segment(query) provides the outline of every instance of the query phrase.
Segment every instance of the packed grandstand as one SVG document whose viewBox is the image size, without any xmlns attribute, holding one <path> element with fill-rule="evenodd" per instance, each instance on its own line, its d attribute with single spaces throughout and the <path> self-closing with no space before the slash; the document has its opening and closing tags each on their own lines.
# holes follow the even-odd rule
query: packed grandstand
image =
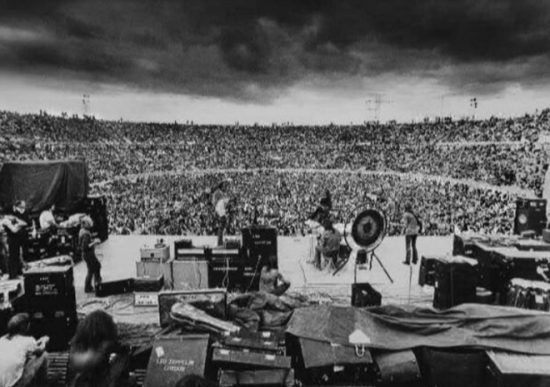
<svg viewBox="0 0 550 387">
<path fill-rule="evenodd" d="M 222 179 L 231 178 L 230 190 L 233 197 L 231 230 L 235 233 L 250 223 L 256 212 L 261 221 L 277 227 L 281 235 L 298 235 L 310 232 L 304 223 L 327 188 L 333 195 L 335 221 L 343 222 L 352 209 L 369 200 L 385 210 L 391 221 L 390 234 L 400 234 L 399 223 L 404 203 L 410 202 L 423 220 L 426 235 L 446 235 L 456 229 L 492 233 L 509 233 L 518 196 L 535 196 L 541 193 L 549 153 L 546 141 L 550 132 L 550 110 L 517 118 L 478 120 L 442 120 L 403 124 L 393 122 L 386 124 L 368 123 L 352 126 L 264 126 L 139 123 L 100 120 L 90 117 L 51 116 L 45 113 L 25 115 L 0 111 L 0 162 L 20 160 L 86 159 L 93 193 L 107 196 L 111 234 L 209 235 L 215 233 L 214 210 L 207 199 L 207 191 Z"/>
</svg>

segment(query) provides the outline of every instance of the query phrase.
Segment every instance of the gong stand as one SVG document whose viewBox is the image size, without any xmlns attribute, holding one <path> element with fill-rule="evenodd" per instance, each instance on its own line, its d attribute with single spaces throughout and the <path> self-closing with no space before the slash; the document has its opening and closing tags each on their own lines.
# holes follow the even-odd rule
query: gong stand
<svg viewBox="0 0 550 387">
<path fill-rule="evenodd" d="M 363 250 L 365 253 L 365 262 L 358 262 L 357 258 L 355 263 L 354 270 L 354 282 L 356 285 L 357 281 L 357 269 L 358 265 L 367 264 L 369 265 L 369 270 L 372 270 L 372 265 L 373 259 L 377 259 L 376 260 L 379 264 L 388 278 L 393 285 L 394 281 L 389 273 L 383 264 L 380 259 L 376 254 L 374 250 L 370 251 Z M 358 257 L 361 251 L 360 249 L 357 253 L 357 257 Z"/>
<path fill-rule="evenodd" d="M 386 218 L 382 211 L 372 208 L 360 212 L 352 224 L 351 234 L 356 244 L 363 249 L 358 251 L 354 271 L 354 280 L 357 284 L 357 268 L 358 264 L 369 264 L 369 270 L 372 269 L 372 263 L 375 258 L 390 281 L 394 283 L 393 279 L 375 252 L 376 249 L 380 244 L 385 236 L 386 230 Z M 349 245 L 346 237 L 346 233 L 344 228 L 344 235 L 346 243 Z M 363 259 L 362 250 L 365 254 Z M 358 258 L 361 252 L 361 259 Z"/>
</svg>

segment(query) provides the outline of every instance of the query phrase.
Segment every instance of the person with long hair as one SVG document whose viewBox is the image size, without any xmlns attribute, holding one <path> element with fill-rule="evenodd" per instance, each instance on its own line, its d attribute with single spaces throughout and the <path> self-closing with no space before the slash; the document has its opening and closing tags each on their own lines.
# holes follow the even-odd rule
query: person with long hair
<svg viewBox="0 0 550 387">
<path fill-rule="evenodd" d="M 228 218 L 228 204 L 230 200 L 227 190 L 230 182 L 229 180 L 224 180 L 212 189 L 212 204 L 216 213 L 217 217 L 217 226 L 218 246 L 223 246 L 223 238 L 224 232 L 228 226 L 229 223 Z"/>
<path fill-rule="evenodd" d="M 47 336 L 42 337 L 36 341 L 29 333 L 30 325 L 30 319 L 28 314 L 24 313 L 20 313 L 13 316 L 9 321 L 7 327 L 7 334 L 0 338 L 0 387 L 22 387 L 27 386 L 34 382 L 38 385 L 44 385 L 47 381 L 47 358 L 46 347 L 49 341 Z"/>
<path fill-rule="evenodd" d="M 25 244 L 27 236 L 26 228 L 30 222 L 26 210 L 26 203 L 23 201 L 17 201 L 13 208 L 13 213 L 6 216 L 2 223 L 7 235 L 8 249 L 8 270 L 10 279 L 14 279 L 21 275 L 25 264 L 21 249 Z"/>
<path fill-rule="evenodd" d="M 405 260 L 403 263 L 409 266 L 412 258 L 412 263 L 415 264 L 418 262 L 418 253 L 416 245 L 417 238 L 421 231 L 421 223 L 417 216 L 413 211 L 411 203 L 405 203 L 405 210 L 403 216 L 403 223 L 405 235 L 406 249 L 406 255 Z"/>
<path fill-rule="evenodd" d="M 94 287 L 92 285 L 92 280 L 94 280 L 94 285 L 96 286 L 101 283 L 101 273 L 100 275 L 101 265 L 95 254 L 95 246 L 100 243 L 100 239 L 93 239 L 90 230 L 93 224 L 91 219 L 87 216 L 86 216 L 81 219 L 81 228 L 79 232 L 79 240 L 78 244 L 83 260 L 86 264 L 87 268 L 87 274 L 85 280 L 85 292 L 90 293 L 94 291 Z"/>
<path fill-rule="evenodd" d="M 314 264 L 317 269 L 322 270 L 323 266 L 322 259 L 329 260 L 334 264 L 337 260 L 340 249 L 340 245 L 342 238 L 341 233 L 333 227 L 333 222 L 327 217 L 323 222 L 324 231 L 320 238 L 316 247 L 315 246 Z"/>
<path fill-rule="evenodd" d="M 288 289 L 290 287 L 291 283 L 282 276 L 277 267 L 276 256 L 270 256 L 266 264 L 262 267 L 260 276 L 259 285 L 259 291 L 280 296 L 284 294 Z"/>
<path fill-rule="evenodd" d="M 80 323 L 70 345 L 70 373 L 74 376 L 70 386 L 96 386 L 109 385 L 110 363 L 111 354 L 117 351 L 119 344 L 117 327 L 113 319 L 109 314 L 102 310 L 95 310 L 86 316 Z"/>
</svg>

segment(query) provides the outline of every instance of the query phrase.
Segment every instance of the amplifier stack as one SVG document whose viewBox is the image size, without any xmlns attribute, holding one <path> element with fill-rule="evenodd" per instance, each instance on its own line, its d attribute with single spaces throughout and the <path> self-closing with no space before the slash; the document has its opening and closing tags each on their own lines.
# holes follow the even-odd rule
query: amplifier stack
<svg viewBox="0 0 550 387">
<path fill-rule="evenodd" d="M 445 309 L 464 303 L 471 303 L 476 301 L 476 288 L 478 282 L 476 268 L 477 263 L 475 260 L 459 256 L 453 257 L 445 257 L 438 259 L 435 263 L 435 291 L 433 304 L 434 308 Z"/>
<path fill-rule="evenodd" d="M 224 288 L 231 291 L 236 290 L 243 291 L 247 291 L 247 284 L 244 277 L 245 262 L 243 261 L 240 249 L 227 249 L 223 247 L 217 247 L 213 248 L 206 248 L 205 253 L 208 263 L 208 283 L 210 288 Z"/>
<path fill-rule="evenodd" d="M 259 280 L 261 269 L 268 261 L 271 257 L 275 257 L 275 263 L 277 263 L 277 229 L 273 227 L 263 226 L 253 226 L 251 227 L 242 229 L 243 245 L 243 253 L 245 261 L 243 272 L 244 281 L 249 284 L 248 288 L 255 291 L 259 290 Z"/>
<path fill-rule="evenodd" d="M 76 329 L 77 323 L 76 300 L 72 260 L 68 258 L 58 260 L 69 263 L 64 265 L 42 265 L 36 264 L 24 272 L 24 284 L 27 309 L 31 318 L 31 333 L 36 337 L 46 335 L 50 337 L 49 349 L 56 351 L 65 350 Z"/>
<path fill-rule="evenodd" d="M 546 227 L 547 218 L 546 217 L 546 211 L 547 203 L 546 199 L 535 199 L 519 198 L 516 202 L 516 215 L 514 221 L 514 234 L 521 234 L 525 232 L 531 231 L 540 236 Z"/>
</svg>

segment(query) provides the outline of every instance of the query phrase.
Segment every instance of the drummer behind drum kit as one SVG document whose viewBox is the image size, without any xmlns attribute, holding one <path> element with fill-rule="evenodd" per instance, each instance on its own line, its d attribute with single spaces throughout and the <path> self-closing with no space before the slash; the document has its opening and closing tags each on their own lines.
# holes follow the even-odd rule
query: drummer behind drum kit
<svg viewBox="0 0 550 387">
<path fill-rule="evenodd" d="M 357 207 L 351 211 L 346 223 L 334 226 L 339 230 L 341 226 L 343 236 L 346 246 L 342 245 L 342 249 L 347 251 L 347 254 L 340 254 L 338 262 L 336 263 L 333 275 L 336 275 L 348 262 L 352 255 L 350 251 L 355 251 L 357 256 L 355 264 L 355 283 L 357 276 L 357 266 L 372 268 L 372 263 L 375 259 L 382 268 L 389 280 L 393 283 L 393 279 L 388 272 L 375 252 L 376 248 L 380 245 L 386 235 L 388 224 L 386 217 L 383 211 L 368 204 L 364 204 Z M 306 223 L 319 237 L 324 229 L 316 222 L 309 220 Z"/>
</svg>

